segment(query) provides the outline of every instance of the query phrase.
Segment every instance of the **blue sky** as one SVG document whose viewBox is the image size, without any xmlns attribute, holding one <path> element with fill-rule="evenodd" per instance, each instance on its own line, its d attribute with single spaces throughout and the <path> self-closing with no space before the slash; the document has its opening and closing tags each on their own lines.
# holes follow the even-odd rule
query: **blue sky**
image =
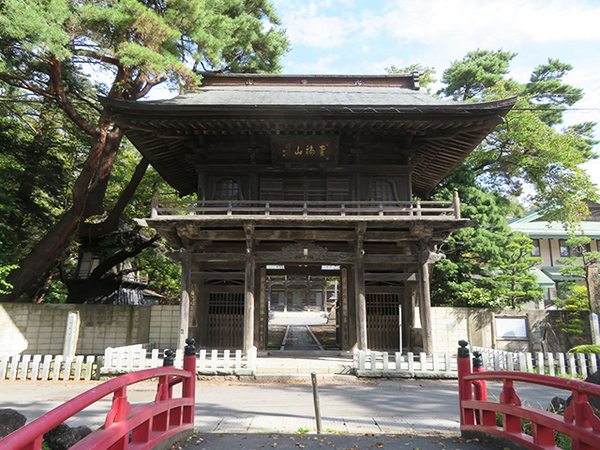
<svg viewBox="0 0 600 450">
<path fill-rule="evenodd" d="M 584 89 L 585 96 L 566 117 L 566 124 L 588 121 L 600 122 L 600 0 L 337 0 L 272 0 L 291 42 L 292 49 L 283 59 L 283 73 L 300 74 L 383 74 L 390 65 L 401 67 L 416 63 L 435 68 L 437 79 L 454 60 L 461 59 L 470 51 L 478 48 L 489 50 L 501 49 L 518 53 L 511 63 L 511 76 L 520 82 L 526 82 L 534 68 L 554 57 L 575 67 L 566 78 L 567 83 Z M 600 186 L 600 161 L 595 161 L 585 166 L 596 183 Z M 596 126 L 596 135 L 600 136 L 600 126 Z"/>
</svg>

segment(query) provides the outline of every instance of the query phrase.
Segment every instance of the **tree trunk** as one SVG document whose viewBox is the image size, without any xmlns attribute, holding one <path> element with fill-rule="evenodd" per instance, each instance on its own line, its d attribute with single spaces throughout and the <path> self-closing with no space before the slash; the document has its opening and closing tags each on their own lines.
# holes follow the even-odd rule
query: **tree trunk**
<svg viewBox="0 0 600 450">
<path fill-rule="evenodd" d="M 123 132 L 118 128 L 116 128 L 108 134 L 99 162 L 87 194 L 84 217 L 89 217 L 93 215 L 100 215 L 104 213 L 104 208 L 103 203 L 110 175 L 123 137 Z"/>
<path fill-rule="evenodd" d="M 92 224 L 88 223 L 82 223 L 79 229 L 79 236 L 96 237 L 118 230 L 119 220 L 125 208 L 129 203 L 144 175 L 150 162 L 145 158 L 143 158 L 137 166 L 128 184 L 119 197 L 118 201 L 104 221 Z"/>
<path fill-rule="evenodd" d="M 72 206 L 35 246 L 29 254 L 19 263 L 19 267 L 11 272 L 6 281 L 14 287 L 9 294 L 0 295 L 0 302 L 10 302 L 15 301 L 40 277 L 52 268 L 66 249 L 74 232 L 78 229 L 80 222 L 84 216 L 90 183 L 95 174 L 102 156 L 108 135 L 108 129 L 110 124 L 108 113 L 104 111 L 101 115 L 99 121 L 89 153 L 80 173 L 73 186 Z M 112 130 L 111 135 L 118 130 Z"/>
</svg>

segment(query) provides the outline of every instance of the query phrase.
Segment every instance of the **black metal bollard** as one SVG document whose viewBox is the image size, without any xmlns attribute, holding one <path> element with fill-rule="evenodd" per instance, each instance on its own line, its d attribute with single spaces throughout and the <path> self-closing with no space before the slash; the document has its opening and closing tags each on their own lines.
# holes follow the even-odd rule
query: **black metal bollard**
<svg viewBox="0 0 600 450">
<path fill-rule="evenodd" d="M 185 340 L 187 345 L 185 346 L 184 351 L 184 356 L 196 356 L 195 339 L 190 337 Z"/>
<path fill-rule="evenodd" d="M 174 351 L 170 349 L 165 349 L 164 352 L 163 367 L 172 366 L 174 366 Z"/>
</svg>

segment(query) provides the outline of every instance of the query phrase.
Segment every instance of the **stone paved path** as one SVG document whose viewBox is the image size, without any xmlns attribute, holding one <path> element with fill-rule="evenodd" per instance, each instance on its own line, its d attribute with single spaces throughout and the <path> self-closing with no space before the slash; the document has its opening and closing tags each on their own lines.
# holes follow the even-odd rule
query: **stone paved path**
<svg viewBox="0 0 600 450">
<path fill-rule="evenodd" d="M 289 325 L 283 345 L 285 351 L 316 351 L 323 350 L 310 331 L 309 326 L 305 325 Z"/>
</svg>

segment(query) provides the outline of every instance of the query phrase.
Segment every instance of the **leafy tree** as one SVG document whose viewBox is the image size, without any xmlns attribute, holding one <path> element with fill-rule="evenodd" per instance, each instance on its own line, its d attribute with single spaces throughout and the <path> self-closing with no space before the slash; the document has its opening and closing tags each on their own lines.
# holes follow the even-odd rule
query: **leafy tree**
<svg viewBox="0 0 600 450">
<path fill-rule="evenodd" d="M 505 248 L 504 259 L 497 261 L 491 261 L 489 265 L 496 266 L 498 271 L 494 278 L 495 286 L 493 293 L 502 303 L 515 308 L 519 305 L 531 302 L 538 302 L 542 297 L 542 288 L 538 285 L 536 277 L 532 274 L 531 270 L 535 264 L 542 262 L 542 258 L 535 258 L 531 256 L 533 249 L 532 240 L 527 237 L 521 236 L 515 236 Z"/>
<path fill-rule="evenodd" d="M 25 93 L 58 106 L 79 130 L 87 135 L 89 147 L 79 150 L 75 179 L 71 184 L 65 210 L 8 277 L 7 281 L 15 287 L 10 295 L 0 295 L 0 300 L 13 301 L 41 276 L 51 270 L 67 249 L 75 232 L 88 222 L 87 233 L 109 233 L 118 227 L 118 220 L 144 175 L 149 162 L 142 158 L 111 212 L 106 213 L 105 197 L 123 136 L 121 129 L 112 125 L 108 113 L 89 92 L 100 93 L 108 98 L 137 100 L 147 95 L 154 86 L 166 82 L 173 88 L 193 87 L 199 80 L 196 69 L 220 71 L 271 72 L 279 70 L 279 58 L 287 49 L 288 43 L 269 0 L 222 0 L 218 1 L 178 0 L 173 1 L 125 0 L 114 2 L 55 0 L 36 1 L 4 0 L 0 5 L 0 87 L 13 96 Z"/>
<path fill-rule="evenodd" d="M 503 77 L 508 74 L 510 62 L 517 54 L 501 50 L 495 51 L 479 50 L 469 52 L 462 60 L 454 61 L 449 68 L 444 71 L 441 81 L 447 85 L 437 93 L 457 101 L 484 100 L 487 96 L 488 90 L 506 81 Z M 509 80 L 506 89 L 510 90 L 516 86 L 515 82 Z"/>
<path fill-rule="evenodd" d="M 489 192 L 477 186 L 473 172 L 465 165 L 461 165 L 437 188 L 431 198 L 438 200 L 451 198 L 453 188 L 457 189 L 461 202 L 461 215 L 477 221 L 473 227 L 457 230 L 449 238 L 439 249 L 447 257 L 435 264 L 432 279 L 432 303 L 438 305 L 489 307 L 500 307 L 510 305 L 513 299 L 498 294 L 505 292 L 495 278 L 506 268 L 501 267 L 500 261 L 504 262 L 507 269 L 512 261 L 516 265 L 512 269 L 512 276 L 529 277 L 528 269 L 517 265 L 520 259 L 514 259 L 512 248 L 515 236 L 507 223 L 507 217 L 517 214 L 521 209 L 518 205 L 494 192 Z"/>
<path fill-rule="evenodd" d="M 598 277 L 597 272 L 590 273 L 588 270 L 589 266 L 597 265 L 600 260 L 600 252 L 596 251 L 589 251 L 590 247 L 591 239 L 586 236 L 573 236 L 565 242 L 575 256 L 566 257 L 557 260 L 558 264 L 565 265 L 560 269 L 559 273 L 570 278 L 575 277 L 582 279 L 586 281 L 586 286 L 578 286 L 573 283 L 564 284 L 564 293 L 566 298 L 585 294 L 586 300 L 585 305 L 582 309 L 592 309 L 594 290 L 594 285 L 590 277 Z M 581 307 L 581 302 L 576 303 Z"/>
<path fill-rule="evenodd" d="M 432 67 L 424 66 L 420 64 L 412 64 L 405 67 L 399 68 L 393 65 L 390 67 L 385 69 L 388 74 L 404 74 L 418 72 L 420 73 L 419 81 L 419 85 L 424 88 L 430 93 L 430 86 L 438 80 L 435 77 L 436 70 Z"/>
<path fill-rule="evenodd" d="M 563 110 L 560 106 L 571 105 L 581 98 L 581 90 L 564 83 L 562 78 L 572 67 L 552 59 L 534 70 L 529 83 L 522 85 L 507 77 L 510 61 L 516 54 L 501 50 L 495 51 L 478 50 L 470 53 L 462 60 L 455 61 L 443 74 L 442 81 L 446 86 L 439 92 L 445 96 L 465 101 L 492 100 L 518 94 L 519 99 L 512 111 L 506 117 L 506 124 L 498 126 L 468 158 L 465 163 L 475 172 L 479 184 L 498 191 L 507 196 L 515 198 L 523 194 L 525 186 L 533 188 L 532 201 L 549 220 L 558 220 L 568 225 L 575 223 L 588 211 L 584 200 L 594 200 L 597 195 L 595 187 L 580 165 L 596 157 L 592 148 L 597 141 L 592 138 L 593 123 L 586 123 L 558 130 L 552 126 L 562 121 Z"/>
<path fill-rule="evenodd" d="M 523 93 L 531 95 L 530 103 L 537 108 L 537 115 L 543 122 L 549 125 L 556 125 L 562 123 L 562 114 L 558 113 L 563 108 L 567 106 L 571 106 L 583 98 L 583 90 L 563 83 L 562 78 L 574 68 L 569 64 L 563 63 L 555 59 L 549 58 L 548 63 L 538 66 L 531 75 L 530 82 L 526 84 Z"/>
<path fill-rule="evenodd" d="M 447 258 L 436 264 L 432 280 L 432 300 L 438 304 L 493 307 L 513 305 L 540 297 L 529 269 L 536 261 L 530 258 L 527 242 L 511 233 L 503 218 L 520 214 L 511 202 L 523 194 L 525 186 L 533 188 L 532 202 L 551 220 L 558 220 L 573 227 L 588 210 L 584 201 L 597 198 L 595 187 L 579 165 L 595 157 L 591 147 L 596 143 L 593 137 L 593 123 L 586 123 L 559 130 L 553 126 L 562 122 L 563 106 L 573 104 L 581 98 L 581 90 L 565 84 L 562 79 L 572 67 L 552 59 L 534 70 L 529 83 L 522 85 L 509 78 L 509 64 L 516 54 L 501 50 L 495 51 L 477 50 L 456 61 L 443 73 L 442 81 L 446 86 L 439 91 L 440 95 L 463 101 L 483 101 L 519 95 L 517 103 L 507 117 L 506 124 L 499 125 L 443 184 L 447 187 L 456 187 L 464 207 L 464 216 L 480 221 L 473 228 L 456 231 L 441 248 Z M 447 190 L 440 198 L 450 198 Z"/>
<path fill-rule="evenodd" d="M 582 340 L 580 336 L 583 332 L 583 321 L 580 317 L 580 311 L 589 309 L 588 293 L 586 286 L 579 286 L 572 282 L 564 282 L 559 285 L 558 294 L 558 298 L 552 301 L 553 306 L 561 311 L 556 323 L 560 330 L 565 333 L 569 347 L 574 345 L 573 340 Z"/>
</svg>

